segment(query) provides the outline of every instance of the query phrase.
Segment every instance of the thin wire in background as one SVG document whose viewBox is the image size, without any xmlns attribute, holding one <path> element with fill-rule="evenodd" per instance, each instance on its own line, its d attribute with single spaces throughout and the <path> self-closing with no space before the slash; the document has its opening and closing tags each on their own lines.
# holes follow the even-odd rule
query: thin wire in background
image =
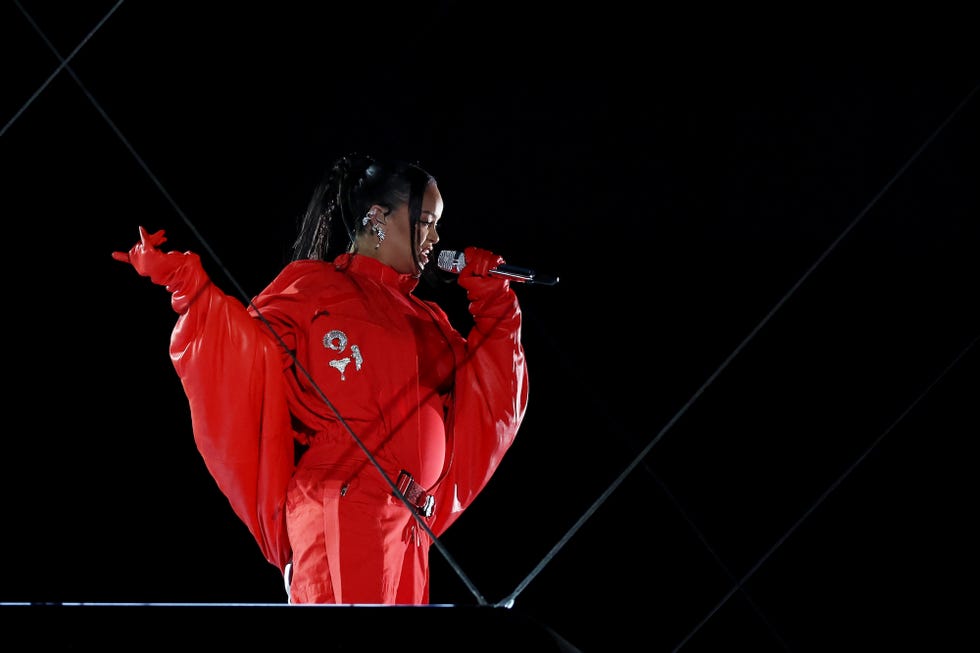
<svg viewBox="0 0 980 653">
<path fill-rule="evenodd" d="M 124 0 L 119 0 L 79 43 L 66 58 L 62 58 L 52 46 L 48 44 L 55 52 L 59 60 L 59 65 L 42 84 L 25 102 L 21 107 L 0 130 L 0 138 L 57 76 L 63 70 L 67 68 L 68 64 L 81 49 L 121 5 Z M 25 17 L 38 32 L 47 43 L 47 39 L 31 17 L 21 5 L 19 0 L 14 0 L 14 4 L 18 7 Z"/>
</svg>

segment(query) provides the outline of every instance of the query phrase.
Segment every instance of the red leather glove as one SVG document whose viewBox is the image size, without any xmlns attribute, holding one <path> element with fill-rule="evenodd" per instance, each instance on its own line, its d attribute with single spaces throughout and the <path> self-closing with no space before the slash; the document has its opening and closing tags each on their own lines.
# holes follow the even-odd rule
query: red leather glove
<svg viewBox="0 0 980 653">
<path fill-rule="evenodd" d="M 492 318 L 495 326 L 502 319 L 515 317 L 516 312 L 516 297 L 510 287 L 508 278 L 491 275 L 490 270 L 505 263 L 503 258 L 487 250 L 468 246 L 463 253 L 466 262 L 458 277 L 458 284 L 465 289 L 470 302 L 469 311 L 474 318 Z M 486 325 L 482 325 L 485 331 L 491 328 Z"/>
<path fill-rule="evenodd" d="M 126 252 L 112 251 L 112 257 L 116 260 L 131 264 L 140 275 L 149 277 L 153 283 L 165 286 L 172 294 L 172 307 L 181 314 L 209 281 L 197 255 L 191 252 L 164 252 L 158 248 L 166 239 L 164 229 L 150 235 L 143 226 L 139 226 L 140 241 Z"/>
<path fill-rule="evenodd" d="M 116 260 L 132 264 L 138 273 L 142 276 L 147 276 L 155 283 L 159 285 L 166 285 L 169 279 L 179 266 L 180 261 L 174 257 L 168 258 L 168 255 L 157 248 L 168 240 L 163 229 L 149 235 L 144 227 L 140 225 L 139 230 L 140 241 L 127 252 L 113 252 L 112 257 Z"/>
</svg>

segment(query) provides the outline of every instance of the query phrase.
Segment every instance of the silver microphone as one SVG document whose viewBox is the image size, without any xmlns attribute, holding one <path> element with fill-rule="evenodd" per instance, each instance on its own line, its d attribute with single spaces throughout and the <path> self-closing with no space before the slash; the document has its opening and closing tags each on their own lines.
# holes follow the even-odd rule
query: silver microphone
<svg viewBox="0 0 980 653">
<path fill-rule="evenodd" d="M 516 266 L 501 264 L 488 271 L 491 275 L 525 283 L 553 285 L 558 282 L 558 277 L 539 278 L 533 269 L 523 268 Z M 462 251 L 448 250 L 441 250 L 438 256 L 437 266 L 444 271 L 459 274 L 466 265 L 465 255 Z"/>
</svg>

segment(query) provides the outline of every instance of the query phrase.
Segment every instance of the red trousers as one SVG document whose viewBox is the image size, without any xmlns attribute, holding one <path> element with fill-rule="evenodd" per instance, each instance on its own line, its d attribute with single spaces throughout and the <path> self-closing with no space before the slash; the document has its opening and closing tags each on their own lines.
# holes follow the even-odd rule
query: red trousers
<svg viewBox="0 0 980 653">
<path fill-rule="evenodd" d="M 422 604 L 428 603 L 428 558 L 431 541 L 410 510 L 393 492 L 376 467 L 370 464 L 360 467 L 353 479 L 354 467 L 301 463 L 287 489 L 286 526 L 293 553 L 289 598 L 292 604 Z"/>
</svg>

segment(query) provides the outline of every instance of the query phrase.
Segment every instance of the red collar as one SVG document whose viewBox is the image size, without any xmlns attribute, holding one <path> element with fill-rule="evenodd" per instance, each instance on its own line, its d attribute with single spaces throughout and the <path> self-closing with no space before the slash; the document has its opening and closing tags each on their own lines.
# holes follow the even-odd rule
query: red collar
<svg viewBox="0 0 980 653">
<path fill-rule="evenodd" d="M 409 274 L 400 274 L 394 268 L 371 257 L 367 256 L 348 253 L 344 253 L 336 257 L 333 262 L 336 269 L 375 281 L 381 284 L 394 287 L 404 294 L 410 294 L 416 287 L 420 278 Z"/>
</svg>

